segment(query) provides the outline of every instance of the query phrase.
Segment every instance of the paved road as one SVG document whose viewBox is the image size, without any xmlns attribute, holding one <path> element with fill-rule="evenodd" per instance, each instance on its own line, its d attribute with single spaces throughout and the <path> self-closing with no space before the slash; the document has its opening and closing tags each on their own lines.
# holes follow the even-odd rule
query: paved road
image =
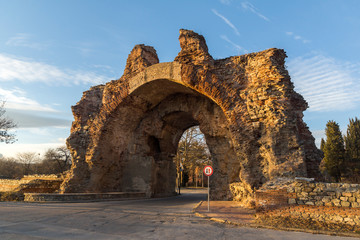
<svg viewBox="0 0 360 240">
<path fill-rule="evenodd" d="M 169 198 L 144 200 L 97 202 L 81 203 L 48 203 L 44 204 L 15 202 L 0 202 L 0 240 L 11 239 L 17 240 L 26 239 L 36 240 L 43 239 L 120 239 L 214 239 L 289 239 L 293 240 L 314 239 L 353 239 L 321 235 L 315 235 L 307 233 L 280 231 L 233 226 L 215 223 L 195 216 L 191 213 L 192 208 L 201 200 L 205 199 L 205 191 L 186 191 L 181 196 Z"/>
</svg>

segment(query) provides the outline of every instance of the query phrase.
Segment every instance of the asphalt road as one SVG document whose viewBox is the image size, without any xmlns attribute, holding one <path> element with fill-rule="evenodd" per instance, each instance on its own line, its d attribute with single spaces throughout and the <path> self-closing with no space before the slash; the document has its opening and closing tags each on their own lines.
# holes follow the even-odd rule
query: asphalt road
<svg viewBox="0 0 360 240">
<path fill-rule="evenodd" d="M 201 200 L 206 198 L 205 191 L 184 191 L 181 196 L 168 198 L 125 201 L 92 202 L 82 203 L 44 203 L 0 202 L 0 240 L 11 239 L 17 240 L 26 239 L 84 239 L 89 240 L 94 239 L 98 240 L 103 239 L 220 239 L 245 239 L 249 240 L 268 239 L 289 239 L 293 240 L 314 239 L 344 239 L 348 240 L 357 238 L 338 237 L 323 235 L 316 235 L 308 233 L 280 231 L 232 226 L 213 222 L 194 216 L 191 212 L 193 207 Z"/>
</svg>

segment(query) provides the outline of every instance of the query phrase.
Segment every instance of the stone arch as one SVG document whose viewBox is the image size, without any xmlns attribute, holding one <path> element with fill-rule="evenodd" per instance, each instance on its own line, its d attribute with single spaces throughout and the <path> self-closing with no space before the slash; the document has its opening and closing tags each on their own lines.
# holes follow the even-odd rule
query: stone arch
<svg viewBox="0 0 360 240">
<path fill-rule="evenodd" d="M 216 176 L 213 181 L 212 197 L 218 199 L 231 199 L 236 195 L 245 196 L 267 181 L 277 177 L 320 177 L 318 167 L 321 156 L 314 143 L 314 139 L 302 119 L 302 113 L 307 107 L 305 100 L 293 90 L 293 85 L 284 65 L 285 54 L 283 50 L 276 49 L 218 60 L 214 60 L 208 52 L 205 40 L 202 36 L 187 30 L 180 30 L 180 52 L 172 63 L 158 63 L 156 52 L 152 47 L 137 45 L 129 55 L 123 76 L 119 79 L 90 89 L 73 109 L 75 119 L 67 143 L 74 160 L 73 167 L 61 187 L 62 192 L 144 191 L 150 196 L 170 195 L 174 188 L 170 175 L 173 169 L 171 158 L 176 152 L 177 143 L 184 130 L 198 124 L 205 136 L 213 158 Z"/>
</svg>

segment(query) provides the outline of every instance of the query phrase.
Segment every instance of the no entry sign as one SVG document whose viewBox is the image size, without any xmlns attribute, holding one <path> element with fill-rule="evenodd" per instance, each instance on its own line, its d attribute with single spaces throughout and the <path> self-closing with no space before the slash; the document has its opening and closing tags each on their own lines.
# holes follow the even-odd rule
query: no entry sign
<svg viewBox="0 0 360 240">
<path fill-rule="evenodd" d="M 203 170 L 205 175 L 207 176 L 211 176 L 213 173 L 213 168 L 210 166 L 205 166 L 204 170 Z"/>
</svg>

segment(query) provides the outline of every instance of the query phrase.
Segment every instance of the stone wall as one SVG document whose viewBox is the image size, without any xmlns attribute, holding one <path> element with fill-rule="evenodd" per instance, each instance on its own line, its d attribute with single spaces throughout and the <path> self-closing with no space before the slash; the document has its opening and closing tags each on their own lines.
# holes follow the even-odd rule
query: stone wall
<svg viewBox="0 0 360 240">
<path fill-rule="evenodd" d="M 289 195 L 289 204 L 325 206 L 348 207 L 356 208 L 360 207 L 360 184 L 334 183 L 315 183 L 303 181 L 298 181 L 294 183 L 293 187 L 288 189 Z"/>
<path fill-rule="evenodd" d="M 50 175 L 26 175 L 21 179 L 17 180 L 13 179 L 0 179 L 0 192 L 54 192 L 58 190 L 63 179 L 56 175 L 52 174 Z"/>
<path fill-rule="evenodd" d="M 281 178 L 270 182 L 255 192 L 255 201 L 258 206 L 271 206 L 288 205 L 286 204 L 295 205 L 323 206 L 332 207 L 341 207 L 360 208 L 360 184 L 336 183 L 315 182 L 310 178 L 303 178 L 293 179 Z"/>
<path fill-rule="evenodd" d="M 25 184 L 29 182 L 31 180 L 23 180 L 5 179 L 0 179 L 0 192 L 6 192 L 13 191 L 17 188 L 22 184 Z"/>
<path fill-rule="evenodd" d="M 281 178 L 270 181 L 255 192 L 255 200 L 257 211 L 256 217 L 259 224 L 269 225 L 277 227 L 294 228 L 306 228 L 306 229 L 348 232 L 360 232 L 360 185 L 358 184 L 313 182 L 314 179 L 304 178 L 293 179 L 285 178 Z"/>
<path fill-rule="evenodd" d="M 314 230 L 313 233 L 342 233 L 347 232 L 349 233 L 360 232 L 360 208 L 336 207 L 321 206 L 323 207 L 304 205 L 285 205 L 277 207 L 262 209 L 256 213 L 256 222 L 261 225 L 272 226 L 278 229 L 282 228 L 294 230 L 295 229 L 307 229 Z M 359 235 L 355 236 L 359 238 Z M 325 230 L 326 232 L 321 232 Z"/>
</svg>

